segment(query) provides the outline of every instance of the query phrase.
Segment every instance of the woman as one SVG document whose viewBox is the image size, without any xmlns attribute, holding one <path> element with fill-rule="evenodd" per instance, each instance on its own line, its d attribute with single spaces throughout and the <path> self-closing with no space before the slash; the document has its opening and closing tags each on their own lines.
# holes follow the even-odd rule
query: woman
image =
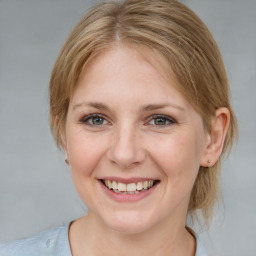
<svg viewBox="0 0 256 256">
<path fill-rule="evenodd" d="M 210 33 L 200 19 L 190 10 L 179 2 L 172 0 L 129 0 L 122 3 L 114 2 L 101 3 L 90 10 L 77 25 L 67 40 L 54 66 L 50 83 L 50 107 L 51 127 L 58 146 L 64 150 L 66 157 L 66 162 L 70 167 L 75 187 L 88 209 L 87 215 L 74 221 L 67 226 L 50 230 L 28 239 L 7 244 L 0 248 L 0 255 L 146 255 L 207 255 L 197 236 L 186 224 L 188 218 L 192 220 L 197 219 L 198 213 L 202 213 L 206 223 L 210 220 L 214 204 L 218 197 L 218 181 L 220 169 L 221 157 L 231 146 L 237 131 L 236 120 L 229 101 L 229 90 L 226 74 L 218 48 Z"/>
</svg>

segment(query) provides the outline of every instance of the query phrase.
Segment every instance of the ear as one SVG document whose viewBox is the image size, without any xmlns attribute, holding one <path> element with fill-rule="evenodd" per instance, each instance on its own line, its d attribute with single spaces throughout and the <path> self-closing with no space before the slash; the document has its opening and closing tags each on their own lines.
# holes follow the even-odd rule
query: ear
<svg viewBox="0 0 256 256">
<path fill-rule="evenodd" d="M 228 129 L 230 121 L 230 113 L 228 109 L 224 107 L 220 108 L 218 108 L 215 113 L 215 117 L 212 118 L 211 125 L 211 130 L 208 135 L 207 138 L 207 143 L 206 148 L 202 156 L 201 160 L 200 165 L 206 167 L 211 167 L 216 163 L 220 156 L 222 152 L 225 139 Z"/>
</svg>

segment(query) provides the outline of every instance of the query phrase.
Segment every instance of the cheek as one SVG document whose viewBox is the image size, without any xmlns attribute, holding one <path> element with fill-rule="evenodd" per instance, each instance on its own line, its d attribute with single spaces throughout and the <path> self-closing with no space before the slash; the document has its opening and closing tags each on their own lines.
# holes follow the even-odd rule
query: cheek
<svg viewBox="0 0 256 256">
<path fill-rule="evenodd" d="M 99 165 L 103 155 L 104 155 L 105 149 L 104 145 L 106 145 L 103 138 L 99 136 L 93 136 L 89 134 L 85 134 L 82 130 L 77 132 L 69 132 L 70 136 L 67 141 L 67 152 L 69 157 L 72 176 L 73 182 L 76 189 L 79 195 L 82 200 L 88 207 L 93 209 L 93 203 L 95 195 L 92 192 L 97 181 L 96 177 L 98 165 Z"/>
<path fill-rule="evenodd" d="M 165 209 L 168 213 L 180 205 L 182 207 L 187 211 L 187 207 L 189 203 L 192 188 L 198 173 L 200 162 L 199 146 L 195 136 L 189 136 L 195 134 L 187 133 L 173 133 L 160 140 L 160 137 L 151 144 L 150 151 L 151 158 L 162 174 L 163 193 L 162 200 Z"/>
<path fill-rule="evenodd" d="M 71 168 L 74 175 L 81 175 L 88 176 L 93 175 L 93 171 L 97 166 L 101 158 L 104 153 L 105 149 L 104 145 L 105 145 L 103 138 L 99 136 L 92 136 L 81 131 L 76 132 L 70 132 L 71 136 L 68 139 L 67 149 L 70 161 Z"/>
<path fill-rule="evenodd" d="M 157 145 L 159 146 L 151 146 L 151 155 L 154 160 L 161 169 L 164 175 L 168 176 L 170 182 L 175 182 L 177 183 L 192 180 L 194 181 L 198 171 L 200 163 L 200 152 L 198 143 L 197 143 L 195 134 L 192 136 L 188 136 L 188 134 L 170 134 L 170 136 L 162 139 L 158 138 Z"/>
</svg>

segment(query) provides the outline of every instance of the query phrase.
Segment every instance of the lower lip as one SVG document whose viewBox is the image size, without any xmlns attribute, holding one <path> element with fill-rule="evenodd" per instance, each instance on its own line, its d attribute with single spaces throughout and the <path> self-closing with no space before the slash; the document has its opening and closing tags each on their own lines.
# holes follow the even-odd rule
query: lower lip
<svg viewBox="0 0 256 256">
<path fill-rule="evenodd" d="M 108 189 L 100 180 L 99 182 L 103 190 L 111 199 L 121 202 L 133 202 L 141 200 L 149 196 L 155 189 L 159 183 L 155 184 L 154 186 L 147 190 L 139 192 L 140 193 L 134 194 L 127 194 L 117 193 L 112 190 Z"/>
</svg>

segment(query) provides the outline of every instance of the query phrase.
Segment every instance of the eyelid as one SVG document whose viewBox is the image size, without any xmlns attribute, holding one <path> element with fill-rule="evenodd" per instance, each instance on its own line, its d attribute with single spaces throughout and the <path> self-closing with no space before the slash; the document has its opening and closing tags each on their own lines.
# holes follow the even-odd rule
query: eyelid
<svg viewBox="0 0 256 256">
<path fill-rule="evenodd" d="M 149 124 L 150 126 L 149 122 L 157 118 L 162 118 L 168 121 L 169 123 L 170 124 L 162 125 L 152 125 L 153 126 L 164 127 L 175 124 L 176 123 L 177 123 L 176 119 L 167 115 L 161 114 L 153 114 L 155 115 L 151 115 L 148 119 L 147 124 Z"/>
<path fill-rule="evenodd" d="M 89 114 L 84 116 L 80 119 L 80 123 L 85 124 L 92 127 L 101 126 L 103 126 L 107 124 L 97 125 L 89 124 L 88 121 L 89 120 L 92 118 L 98 118 L 96 117 L 104 119 L 104 122 L 105 120 L 108 124 L 109 122 L 105 116 L 101 114 L 97 113 L 92 113 L 94 114 Z"/>
<path fill-rule="evenodd" d="M 156 114 L 152 115 L 147 118 L 146 125 L 154 126 L 158 128 L 163 128 L 174 124 L 177 123 L 176 119 L 168 115 L 162 114 Z M 101 127 L 110 124 L 110 123 L 106 117 L 102 114 L 98 113 L 93 113 L 83 116 L 79 121 L 79 122 L 88 126 L 95 127 Z M 88 121 L 93 118 L 102 118 L 108 124 L 100 124 L 98 125 L 94 124 L 90 124 Z M 151 121 L 158 118 L 161 118 L 166 120 L 169 123 L 161 125 L 154 124 L 150 124 Z"/>
</svg>

